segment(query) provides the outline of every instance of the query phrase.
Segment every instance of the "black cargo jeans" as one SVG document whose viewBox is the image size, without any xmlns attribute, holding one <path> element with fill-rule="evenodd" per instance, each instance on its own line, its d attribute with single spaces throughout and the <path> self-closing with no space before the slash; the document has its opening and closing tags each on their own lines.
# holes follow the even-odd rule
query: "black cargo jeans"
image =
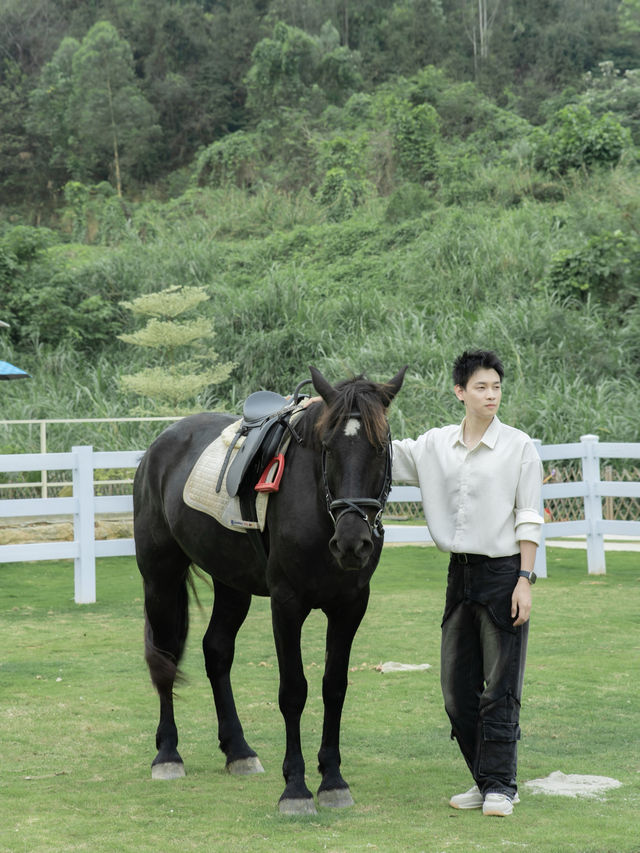
<svg viewBox="0 0 640 853">
<path fill-rule="evenodd" d="M 441 669 L 441 684 L 446 710 L 452 725 L 452 738 L 456 739 L 475 781 L 483 795 L 494 792 L 514 797 L 516 792 L 517 742 L 520 738 L 519 716 L 525 664 L 529 622 L 516 628 L 511 617 L 511 596 L 518 579 L 520 554 L 499 558 L 452 554 L 449 566 L 445 608 L 442 624 Z"/>
</svg>

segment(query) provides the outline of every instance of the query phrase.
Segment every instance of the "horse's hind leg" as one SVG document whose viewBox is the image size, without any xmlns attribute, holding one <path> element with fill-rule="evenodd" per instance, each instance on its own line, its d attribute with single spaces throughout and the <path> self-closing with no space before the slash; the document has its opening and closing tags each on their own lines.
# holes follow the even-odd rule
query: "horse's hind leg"
<svg viewBox="0 0 640 853">
<path fill-rule="evenodd" d="M 170 562 L 166 549 L 156 562 L 149 561 L 139 567 L 144 581 L 145 613 L 145 655 L 152 681 L 158 693 L 160 701 L 160 718 L 156 734 L 157 755 L 152 763 L 152 779 L 170 779 L 182 777 L 185 773 L 182 759 L 177 749 L 178 734 L 174 716 L 173 699 L 173 687 L 178 674 L 178 665 L 182 656 L 188 630 L 188 607 L 187 574 L 189 570 L 189 562 L 182 552 L 176 553 Z"/>
<path fill-rule="evenodd" d="M 234 656 L 236 636 L 247 615 L 251 601 L 251 595 L 231 588 L 214 580 L 215 595 L 212 616 L 203 640 L 203 648 L 206 669 L 211 685 L 217 714 L 219 746 L 226 757 L 226 769 L 233 774 L 249 774 L 263 772 L 263 768 L 256 754 L 247 743 L 237 712 L 231 685 L 230 672 Z"/>
</svg>

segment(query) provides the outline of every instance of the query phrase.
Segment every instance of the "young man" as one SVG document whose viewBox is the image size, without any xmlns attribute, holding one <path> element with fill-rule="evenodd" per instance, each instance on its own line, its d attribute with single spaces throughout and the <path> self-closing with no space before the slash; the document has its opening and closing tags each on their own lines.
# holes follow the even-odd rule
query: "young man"
<svg viewBox="0 0 640 853">
<path fill-rule="evenodd" d="M 543 519 L 540 513 L 542 465 L 531 439 L 521 431 L 501 423 L 497 416 L 502 392 L 503 366 L 496 353 L 483 350 L 462 353 L 453 366 L 454 393 L 466 410 L 462 424 L 430 429 L 416 439 L 393 440 L 393 480 L 419 485 L 428 528 L 437 548 L 450 553 L 445 609 L 442 624 L 441 687 L 452 730 L 476 784 L 467 792 L 453 796 L 449 805 L 459 809 L 482 808 L 485 815 L 507 816 L 519 800 L 516 786 L 517 742 L 520 736 L 519 717 L 532 597 L 533 567 Z"/>
</svg>

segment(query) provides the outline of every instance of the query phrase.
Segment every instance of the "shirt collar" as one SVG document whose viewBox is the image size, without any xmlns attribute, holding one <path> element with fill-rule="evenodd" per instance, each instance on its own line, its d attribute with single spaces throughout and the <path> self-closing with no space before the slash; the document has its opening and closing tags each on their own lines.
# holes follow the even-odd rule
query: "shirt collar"
<svg viewBox="0 0 640 853">
<path fill-rule="evenodd" d="M 494 449 L 497 441 L 501 423 L 497 415 L 494 416 L 489 426 L 485 432 L 479 443 L 483 444 L 490 449 Z M 465 447 L 463 437 L 464 431 L 464 418 L 454 436 L 454 444 L 460 444 Z"/>
</svg>

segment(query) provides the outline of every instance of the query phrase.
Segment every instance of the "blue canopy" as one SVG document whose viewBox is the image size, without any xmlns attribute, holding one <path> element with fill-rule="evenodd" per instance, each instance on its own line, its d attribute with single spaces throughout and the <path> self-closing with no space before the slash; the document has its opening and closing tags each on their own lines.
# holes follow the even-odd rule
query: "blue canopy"
<svg viewBox="0 0 640 853">
<path fill-rule="evenodd" d="M 20 379 L 25 378 L 30 378 L 30 374 L 23 370 L 5 361 L 0 361 L 0 380 Z"/>
</svg>

